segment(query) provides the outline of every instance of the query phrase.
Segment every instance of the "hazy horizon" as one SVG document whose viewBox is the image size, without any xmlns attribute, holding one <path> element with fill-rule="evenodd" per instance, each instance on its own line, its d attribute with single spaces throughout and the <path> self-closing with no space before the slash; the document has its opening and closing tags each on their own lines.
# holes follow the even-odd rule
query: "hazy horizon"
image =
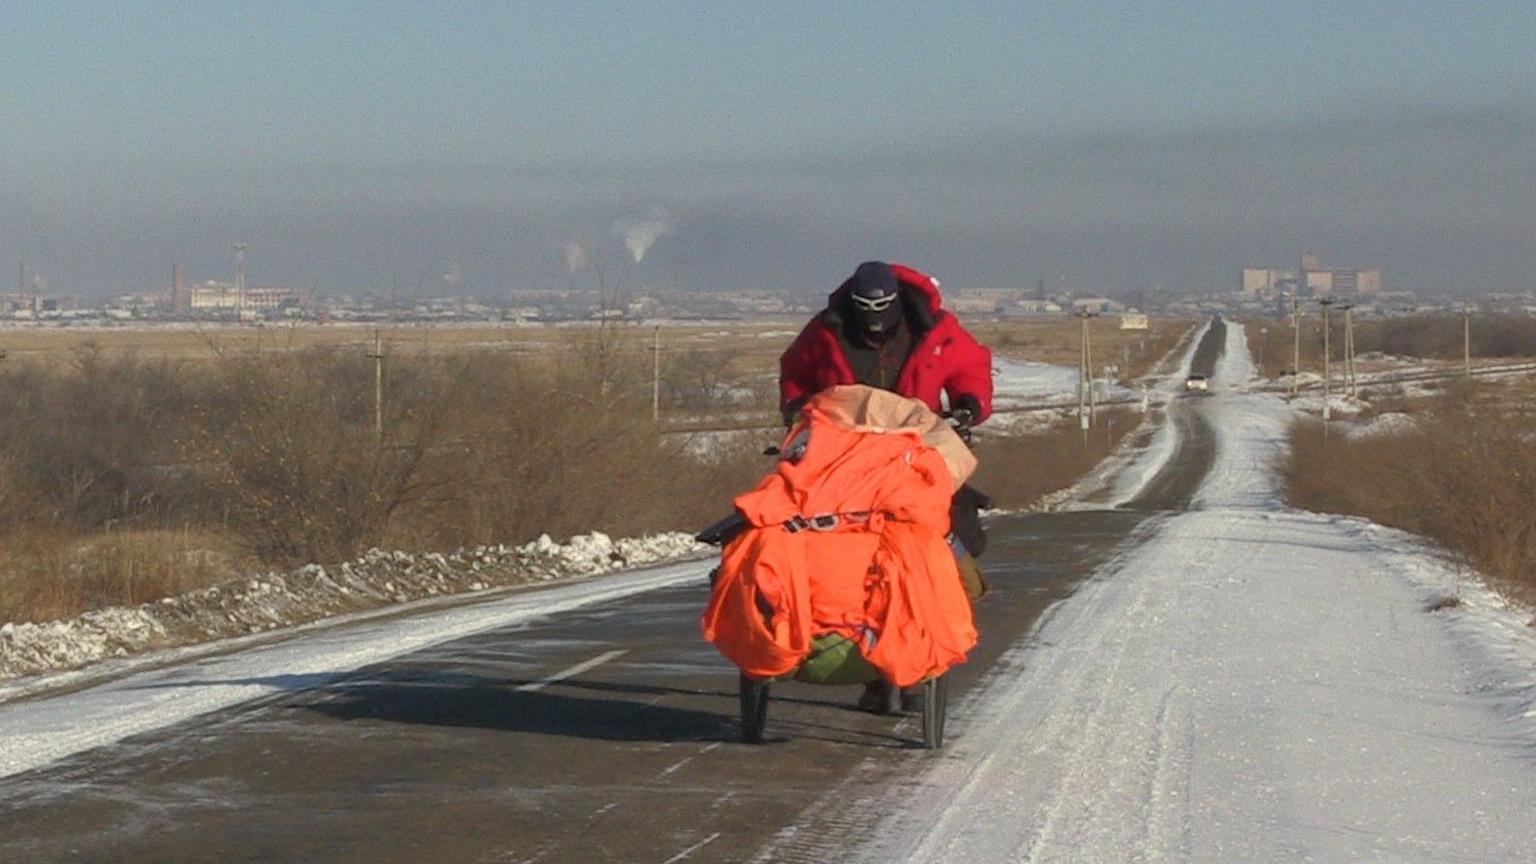
<svg viewBox="0 0 1536 864">
<path fill-rule="evenodd" d="M 0 293 L 14 291 L 21 261 L 48 292 L 96 295 L 165 289 L 175 259 L 193 282 L 232 277 L 232 242 L 246 242 L 249 281 L 341 292 L 478 293 L 619 283 L 632 290 L 780 290 L 819 295 L 868 258 L 903 260 L 935 273 L 951 288 L 1056 286 L 1111 292 L 1235 288 L 1242 266 L 1293 266 L 1300 252 L 1318 253 L 1329 267 L 1381 268 L 1387 289 L 1445 293 L 1533 290 L 1536 276 L 1536 9 L 1527 5 L 1394 3 L 1341 12 L 1296 3 L 1253 12 L 1235 3 L 1184 3 L 1155 14 L 1135 7 L 975 4 L 959 19 L 922 5 L 754 11 L 690 3 L 512 7 L 468 4 L 437 12 L 404 4 L 279 4 L 159 7 L 107 3 L 80 10 L 41 4 L 0 11 L 0 71 L 13 86 L 1 94 Z"/>
</svg>

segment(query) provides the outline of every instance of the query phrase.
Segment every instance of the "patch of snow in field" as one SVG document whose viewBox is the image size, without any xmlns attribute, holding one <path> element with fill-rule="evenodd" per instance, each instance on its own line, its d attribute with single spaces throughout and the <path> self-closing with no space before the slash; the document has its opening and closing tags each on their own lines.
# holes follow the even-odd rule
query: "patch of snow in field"
<svg viewBox="0 0 1536 864">
<path fill-rule="evenodd" d="M 1000 407 L 1033 402 L 1076 400 L 1080 379 L 1079 368 L 1029 361 L 994 358 L 994 406 Z"/>
<path fill-rule="evenodd" d="M 717 431 L 688 433 L 682 450 L 687 456 L 703 464 L 716 464 L 737 452 L 760 452 L 768 446 L 778 444 L 783 432 L 777 427 L 760 429 Z M 772 464 L 765 459 L 764 468 L 765 473 Z"/>
<path fill-rule="evenodd" d="M 1400 412 L 1386 412 L 1363 422 L 1343 425 L 1344 431 L 1352 437 L 1359 438 L 1387 437 L 1406 434 L 1416 431 L 1420 428 L 1418 422 L 1408 415 Z"/>
<path fill-rule="evenodd" d="M 1335 391 L 1326 399 L 1331 418 L 1347 418 L 1356 416 L 1370 409 L 1370 403 L 1364 399 Z M 1321 416 L 1324 402 L 1321 390 L 1315 391 L 1304 391 L 1291 401 L 1291 405 L 1295 410 L 1316 416 Z M 1340 386 L 1335 382 L 1335 387 Z"/>
<path fill-rule="evenodd" d="M 994 407 L 998 409 L 1021 405 L 1053 402 L 1076 403 L 1081 371 L 1076 367 L 994 357 Z M 1099 379 L 1095 397 L 1100 400 L 1114 400 L 1139 397 L 1140 391 Z"/>
</svg>

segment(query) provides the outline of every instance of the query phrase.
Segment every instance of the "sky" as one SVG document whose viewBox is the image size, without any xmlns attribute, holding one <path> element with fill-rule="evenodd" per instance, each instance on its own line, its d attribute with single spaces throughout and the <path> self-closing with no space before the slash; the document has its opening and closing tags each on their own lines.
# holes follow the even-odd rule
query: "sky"
<svg viewBox="0 0 1536 864">
<path fill-rule="evenodd" d="M 1292 266 L 1304 250 L 1337 267 L 1381 268 L 1387 288 L 1471 293 L 1536 289 L 1536 4 L 1526 3 L 788 3 L 404 3 L 373 2 L 7 3 L 0 15 L 0 290 L 14 290 L 22 261 L 35 288 L 80 295 L 163 290 L 178 259 L 192 281 L 232 278 L 233 243 L 246 242 L 249 281 L 334 292 L 495 293 L 546 288 L 826 292 L 866 259 L 900 260 L 932 272 L 951 288 L 1066 286 L 1081 293 L 1233 288 L 1243 266 Z"/>
</svg>

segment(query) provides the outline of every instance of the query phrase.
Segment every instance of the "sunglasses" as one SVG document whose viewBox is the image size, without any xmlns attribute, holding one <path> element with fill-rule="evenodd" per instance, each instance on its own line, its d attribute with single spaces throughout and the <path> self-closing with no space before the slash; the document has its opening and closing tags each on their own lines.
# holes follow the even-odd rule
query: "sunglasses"
<svg viewBox="0 0 1536 864">
<path fill-rule="evenodd" d="M 897 298 L 896 293 L 877 298 L 867 298 L 854 294 L 852 298 L 857 308 L 863 311 L 877 313 L 882 312 L 891 306 Z"/>
</svg>

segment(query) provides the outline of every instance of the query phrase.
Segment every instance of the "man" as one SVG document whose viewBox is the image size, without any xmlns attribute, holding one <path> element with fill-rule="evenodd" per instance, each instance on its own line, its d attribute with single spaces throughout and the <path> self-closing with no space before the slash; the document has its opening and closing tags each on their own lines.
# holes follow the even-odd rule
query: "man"
<svg viewBox="0 0 1536 864">
<path fill-rule="evenodd" d="M 949 410 L 971 426 L 990 416 L 993 389 L 990 351 L 967 333 L 953 314 L 942 308 L 938 280 L 905 265 L 871 261 L 859 265 L 854 274 L 829 296 L 828 307 L 810 320 L 780 359 L 781 410 L 788 424 L 809 397 L 833 385 L 862 383 L 920 400 L 937 413 L 944 409 L 942 397 L 947 397 Z"/>
<path fill-rule="evenodd" d="M 829 296 L 828 307 L 810 320 L 780 359 L 780 406 L 787 426 L 810 397 L 831 386 L 856 383 L 881 388 L 924 402 L 932 411 L 943 412 L 946 399 L 950 413 L 964 430 L 985 420 L 992 412 L 993 387 L 990 350 L 969 335 L 953 314 L 943 309 L 938 280 L 906 265 L 869 261 L 862 264 Z M 985 496 L 966 485 L 957 492 L 951 515 L 957 556 L 973 601 L 986 589 L 972 558 L 985 546 L 976 510 L 989 504 Z M 894 710 L 895 693 L 884 681 L 869 684 L 857 703 L 864 710 L 887 712 Z"/>
</svg>

